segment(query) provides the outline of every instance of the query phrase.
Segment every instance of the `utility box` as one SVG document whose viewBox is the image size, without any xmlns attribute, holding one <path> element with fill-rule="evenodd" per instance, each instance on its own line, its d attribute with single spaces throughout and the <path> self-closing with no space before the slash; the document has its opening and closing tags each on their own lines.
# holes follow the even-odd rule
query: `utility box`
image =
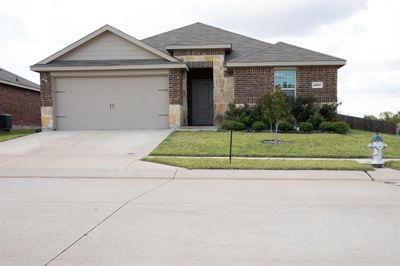
<svg viewBox="0 0 400 266">
<path fill-rule="evenodd" d="M 12 128 L 12 115 L 4 113 L 0 113 L 0 130 L 10 131 Z"/>
</svg>

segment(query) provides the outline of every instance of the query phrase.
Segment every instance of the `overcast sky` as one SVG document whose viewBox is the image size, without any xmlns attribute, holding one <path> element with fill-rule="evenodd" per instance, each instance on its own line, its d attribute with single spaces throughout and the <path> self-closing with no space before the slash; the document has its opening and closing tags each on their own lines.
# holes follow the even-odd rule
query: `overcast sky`
<svg viewBox="0 0 400 266">
<path fill-rule="evenodd" d="M 223 1 L 179 1 L 173 0 L 165 1 L 79 0 L 0 0 L 0 67 L 38 83 L 40 74 L 29 71 L 29 66 L 41 60 L 100 27 L 109 24 L 139 39 L 199 21 L 205 23 L 273 43 L 282 41 L 346 59 L 347 65 L 338 70 L 338 97 L 342 104 L 339 112 L 351 115 L 378 114 L 383 111 L 400 111 L 400 0 L 303 0 Z"/>
</svg>

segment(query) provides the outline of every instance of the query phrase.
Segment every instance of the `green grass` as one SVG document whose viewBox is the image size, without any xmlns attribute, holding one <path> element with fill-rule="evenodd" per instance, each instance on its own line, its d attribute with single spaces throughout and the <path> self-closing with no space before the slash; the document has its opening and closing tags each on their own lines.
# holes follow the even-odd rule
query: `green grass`
<svg viewBox="0 0 400 266">
<path fill-rule="evenodd" d="M 0 131 L 0 142 L 9 140 L 28 135 L 35 133 L 35 130 L 33 129 L 16 129 L 14 130 L 9 131 L 11 132 L 4 131 Z"/>
<path fill-rule="evenodd" d="M 391 168 L 398 170 L 400 170 L 400 161 L 389 161 L 387 162 L 386 162 L 385 166 Z"/>
<path fill-rule="evenodd" d="M 370 166 L 365 164 L 361 164 L 351 160 L 272 160 L 250 159 L 232 159 L 232 164 L 229 164 L 229 159 L 217 158 L 188 158 L 166 157 L 147 157 L 143 159 L 145 161 L 169 165 L 191 169 L 247 169 L 280 170 L 350 170 L 365 171 L 374 169 Z"/>
<path fill-rule="evenodd" d="M 252 157 L 299 157 L 310 158 L 314 157 L 327 158 L 369 158 L 372 152 L 367 147 L 374 133 L 356 130 L 351 130 L 351 132 L 345 135 L 325 133 L 315 134 L 279 134 L 279 138 L 290 143 L 285 145 L 268 145 L 260 143 L 262 140 L 274 138 L 271 133 L 256 133 L 234 132 L 233 139 L 233 153 L 235 156 Z M 201 131 L 175 131 L 150 154 L 154 156 L 160 155 L 175 156 L 226 156 L 229 151 L 229 132 Z M 385 158 L 400 158 L 400 138 L 393 135 L 382 134 L 384 140 L 388 147 L 385 151 Z"/>
</svg>

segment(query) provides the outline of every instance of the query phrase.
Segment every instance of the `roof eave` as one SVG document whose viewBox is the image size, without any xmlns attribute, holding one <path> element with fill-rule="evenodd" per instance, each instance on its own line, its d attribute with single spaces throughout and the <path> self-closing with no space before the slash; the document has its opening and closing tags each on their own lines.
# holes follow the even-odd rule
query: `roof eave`
<svg viewBox="0 0 400 266">
<path fill-rule="evenodd" d="M 40 92 L 40 89 L 38 88 L 27 86 L 23 85 L 10 82 L 2 80 L 0 80 L 0 83 L 12 86 L 21 88 L 30 90 Z"/>
<path fill-rule="evenodd" d="M 305 61 L 281 62 L 283 61 L 269 62 L 229 62 L 225 65 L 228 67 L 247 67 L 272 66 L 340 66 L 340 67 L 345 65 L 346 64 L 346 60 L 338 60 L 332 61 L 334 60 L 330 61 Z"/>
<path fill-rule="evenodd" d="M 135 65 L 127 65 L 105 66 L 58 66 L 38 65 L 34 65 L 29 68 L 33 71 L 39 72 L 48 71 L 84 71 L 89 70 L 87 71 L 94 70 L 138 70 L 145 69 L 143 70 L 152 69 L 184 69 L 189 70 L 186 64 L 182 63 L 183 64 L 169 64 Z"/>
</svg>

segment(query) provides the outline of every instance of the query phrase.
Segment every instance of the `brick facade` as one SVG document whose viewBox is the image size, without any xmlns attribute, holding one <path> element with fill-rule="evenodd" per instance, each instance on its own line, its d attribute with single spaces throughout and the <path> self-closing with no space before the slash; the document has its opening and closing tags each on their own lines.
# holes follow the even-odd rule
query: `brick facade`
<svg viewBox="0 0 400 266">
<path fill-rule="evenodd" d="M 192 69 L 203 68 L 213 68 L 213 62 L 195 61 L 191 62 L 186 62 L 187 66 Z"/>
<path fill-rule="evenodd" d="M 234 84 L 234 100 L 236 104 L 248 104 L 257 103 L 261 96 L 272 91 L 274 87 L 274 67 L 244 67 L 242 68 L 233 68 Z"/>
<path fill-rule="evenodd" d="M 172 53 L 173 56 L 195 56 L 214 55 L 225 55 L 225 50 L 223 49 L 197 49 L 191 50 L 187 49 L 189 50 L 173 50 Z"/>
<path fill-rule="evenodd" d="M 170 70 L 169 71 L 169 103 L 172 104 L 177 104 L 182 105 L 183 101 L 183 71 L 178 69 L 172 69 Z"/>
<path fill-rule="evenodd" d="M 296 68 L 296 96 L 312 96 L 321 102 L 337 102 L 337 71 L 338 67 L 334 66 L 304 66 Z M 274 89 L 274 67 L 241 67 L 233 69 L 234 83 L 234 95 L 236 104 L 250 104 L 257 103 L 260 97 Z M 325 86 L 321 89 L 312 89 L 312 81 L 322 81 Z"/>
<path fill-rule="evenodd" d="M 52 84 L 52 80 L 51 77 L 50 72 L 41 72 L 40 75 L 40 83 L 41 91 L 40 95 L 41 101 L 42 106 L 53 106 Z"/>
<path fill-rule="evenodd" d="M 323 102 L 337 102 L 337 71 L 338 67 L 334 66 L 307 66 L 303 67 L 297 67 L 296 76 L 296 96 L 311 96 L 315 97 L 318 101 Z M 323 81 L 323 89 L 313 89 L 311 85 L 313 81 Z"/>
<path fill-rule="evenodd" d="M 13 126 L 21 126 L 36 127 L 40 126 L 40 92 L 31 90 L 0 83 L 0 111 L 11 114 L 13 117 Z"/>
</svg>

